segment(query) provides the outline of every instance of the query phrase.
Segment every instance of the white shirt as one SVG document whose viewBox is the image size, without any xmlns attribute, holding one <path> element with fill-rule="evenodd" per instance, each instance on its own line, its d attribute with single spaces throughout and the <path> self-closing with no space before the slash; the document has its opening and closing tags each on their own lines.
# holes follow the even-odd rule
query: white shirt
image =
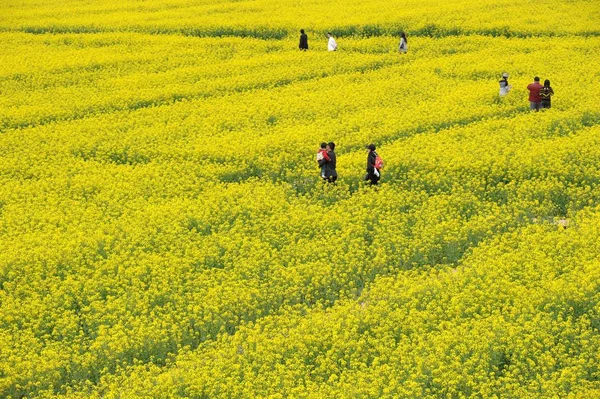
<svg viewBox="0 0 600 399">
<path fill-rule="evenodd" d="M 502 97 L 506 96 L 511 89 L 512 89 L 512 85 L 507 85 L 506 82 L 502 81 L 500 81 L 500 86 L 499 95 Z"/>
<path fill-rule="evenodd" d="M 328 41 L 328 51 L 336 51 L 337 49 L 337 44 L 334 38 L 332 37 L 330 37 Z"/>
<path fill-rule="evenodd" d="M 401 38 L 401 40 L 399 46 L 399 51 L 402 52 L 407 52 L 407 43 L 404 38 Z"/>
</svg>

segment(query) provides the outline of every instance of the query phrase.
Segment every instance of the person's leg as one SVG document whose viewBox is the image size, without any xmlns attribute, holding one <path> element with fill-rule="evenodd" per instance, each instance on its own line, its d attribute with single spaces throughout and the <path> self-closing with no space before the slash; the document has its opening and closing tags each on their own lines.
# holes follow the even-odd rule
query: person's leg
<svg viewBox="0 0 600 399">
<path fill-rule="evenodd" d="M 532 101 L 530 101 L 530 109 L 531 111 L 535 111 L 536 109 L 536 103 Z"/>
</svg>

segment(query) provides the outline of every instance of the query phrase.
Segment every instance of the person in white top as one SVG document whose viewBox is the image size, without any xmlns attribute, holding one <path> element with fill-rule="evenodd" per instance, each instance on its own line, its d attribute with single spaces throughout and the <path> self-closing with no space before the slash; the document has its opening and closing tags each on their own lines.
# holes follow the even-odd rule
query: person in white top
<svg viewBox="0 0 600 399">
<path fill-rule="evenodd" d="M 399 45 L 399 51 L 401 54 L 407 52 L 407 40 L 406 35 L 403 31 L 401 34 L 401 39 Z"/>
<path fill-rule="evenodd" d="M 512 85 L 509 84 L 508 81 L 509 74 L 505 72 L 505 73 L 502 74 L 502 78 L 499 82 L 500 88 L 499 92 L 499 96 L 502 97 L 506 96 L 511 89 L 512 89 Z"/>
<path fill-rule="evenodd" d="M 328 41 L 328 51 L 336 51 L 338 46 L 337 45 L 337 44 L 331 33 L 327 33 Z"/>
</svg>

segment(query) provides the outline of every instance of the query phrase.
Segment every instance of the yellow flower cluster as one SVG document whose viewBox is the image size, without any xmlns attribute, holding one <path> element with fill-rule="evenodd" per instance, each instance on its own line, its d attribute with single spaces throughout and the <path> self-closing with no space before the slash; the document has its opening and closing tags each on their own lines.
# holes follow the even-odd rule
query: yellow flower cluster
<svg viewBox="0 0 600 399">
<path fill-rule="evenodd" d="M 426 268 L 375 279 L 367 291 L 357 299 L 341 299 L 332 307 L 317 307 L 308 311 L 294 306 L 241 328 L 234 334 L 203 345 L 195 351 L 184 350 L 175 363 L 165 369 L 152 366 L 135 366 L 125 378 L 106 378 L 100 391 L 114 397 L 141 394 L 154 397 L 184 396 L 189 397 L 422 397 L 426 398 L 453 397 L 596 397 L 598 390 L 600 340 L 598 336 L 598 284 L 600 273 L 597 262 L 600 216 L 597 210 L 579 221 L 576 229 L 560 231 L 541 226 L 523 227 L 505 234 L 474 250 L 458 268 L 446 267 Z"/>
<path fill-rule="evenodd" d="M 600 111 L 594 88 L 600 85 L 597 7 L 593 1 L 549 2 L 536 20 L 529 5 L 514 1 L 404 2 L 397 17 L 383 0 L 349 3 L 316 1 L 301 5 L 288 1 L 224 2 L 103 0 L 95 2 L 27 0 L 0 4 L 0 266 L 0 397 L 183 397 L 206 398 L 231 397 L 579 398 L 600 396 L 600 253 Z M 526 87 L 535 75 L 550 79 L 556 93 L 551 110 L 530 113 Z M 322 184 L 315 158 L 319 142 L 336 141 L 338 184 Z M 366 144 L 373 142 L 386 163 L 377 190 L 365 185 Z M 348 36 L 338 38 L 339 51 L 330 54 L 317 34 L 329 29 Z M 309 52 L 298 52 L 296 30 L 312 29 Z M 409 53 L 400 56 L 394 34 L 404 28 L 409 34 Z M 514 89 L 503 99 L 498 97 L 498 81 L 505 70 Z"/>
<path fill-rule="evenodd" d="M 544 35 L 559 36 L 567 34 L 598 36 L 600 32 L 597 21 L 599 9 L 596 2 L 587 0 L 536 2 L 462 0 L 431 1 L 409 0 L 371 0 L 366 2 L 310 0 L 301 3 L 288 0 L 256 0 L 249 2 L 226 0 L 211 2 L 192 0 L 155 0 L 149 3 L 136 0 L 105 0 L 83 3 L 78 0 L 8 0 L 0 4 L 0 29 L 36 33 L 63 33 L 67 32 L 92 33 L 122 31 L 158 34 L 177 33 L 193 36 L 250 36 L 268 39 L 280 39 L 303 28 L 323 36 L 328 30 L 338 35 L 370 35 L 396 34 L 403 30 L 413 35 L 426 35 L 438 37 L 460 34 L 481 34 L 495 36 L 518 36 Z"/>
</svg>

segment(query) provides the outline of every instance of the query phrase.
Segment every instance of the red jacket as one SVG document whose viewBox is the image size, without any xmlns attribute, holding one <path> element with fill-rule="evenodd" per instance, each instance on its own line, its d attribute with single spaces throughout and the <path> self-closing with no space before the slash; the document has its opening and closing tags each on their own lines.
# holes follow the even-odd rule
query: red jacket
<svg viewBox="0 0 600 399">
<path fill-rule="evenodd" d="M 326 159 L 324 160 L 329 161 L 331 160 L 329 155 L 326 149 L 319 149 L 318 153 L 319 152 L 322 156 L 322 159 Z"/>
<path fill-rule="evenodd" d="M 529 101 L 537 103 L 541 102 L 540 91 L 543 87 L 539 82 L 535 82 L 528 85 L 527 88 L 529 91 Z"/>
</svg>

